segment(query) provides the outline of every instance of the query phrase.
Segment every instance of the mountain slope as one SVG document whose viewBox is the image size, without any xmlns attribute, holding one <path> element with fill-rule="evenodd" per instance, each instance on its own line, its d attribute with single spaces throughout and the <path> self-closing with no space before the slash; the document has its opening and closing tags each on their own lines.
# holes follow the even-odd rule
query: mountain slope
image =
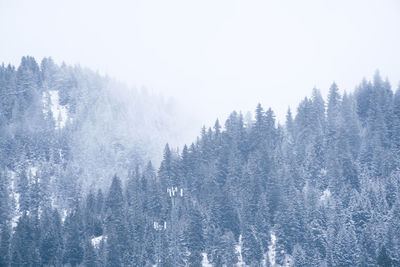
<svg viewBox="0 0 400 267">
<path fill-rule="evenodd" d="M 118 121 L 116 117 L 129 118 L 129 109 L 120 110 L 125 100 L 116 101 L 102 91 L 75 102 L 59 93 L 59 105 L 65 106 L 66 117 L 62 107 L 49 103 L 56 110 L 37 111 L 42 94 L 22 95 L 3 114 L 12 114 L 11 120 L 5 115 L 2 130 L 5 162 L 0 181 L 0 251 L 0 265 L 23 265 L 27 262 L 39 266 L 53 265 L 118 266 L 338 266 L 399 266 L 400 246 L 400 89 L 393 93 L 388 81 L 383 81 L 377 73 L 372 82 L 363 81 L 353 94 L 340 94 L 336 84 L 332 84 L 326 104 L 318 90 L 314 90 L 311 98 L 306 98 L 299 104 L 295 117 L 289 110 L 285 125 L 277 124 L 272 110 L 257 106 L 254 118 L 244 122 L 242 113 L 232 112 L 222 128 L 218 120 L 212 129 L 203 128 L 199 138 L 180 152 L 165 146 L 158 171 L 151 162 L 146 163 L 126 151 L 125 134 L 134 130 Z M 70 182 L 89 179 L 96 180 L 96 165 L 104 176 L 120 168 L 128 177 L 122 180 L 115 175 L 108 189 L 86 192 Z M 61 208 L 54 199 L 54 192 L 61 192 L 70 199 Z M 37 88 L 27 82 L 35 80 L 31 74 L 21 88 Z M 55 121 L 49 112 L 59 114 L 60 120 Z M 138 117 L 137 125 L 147 121 Z M 137 105 L 149 106 L 138 99 Z"/>
<path fill-rule="evenodd" d="M 129 88 L 109 78 L 101 76 L 89 70 L 65 65 L 58 66 L 49 58 L 44 58 L 39 66 L 33 57 L 23 57 L 19 67 L 7 66 L 0 66 L 0 98 L 1 104 L 0 117 L 1 167 L 16 176 L 26 175 L 32 176 L 30 169 L 34 168 L 39 176 L 47 176 L 51 180 L 58 180 L 51 184 L 63 190 L 57 190 L 62 199 L 65 191 L 78 192 L 80 187 L 87 188 L 91 186 L 97 188 L 109 185 L 111 175 L 116 174 L 126 178 L 129 167 L 140 165 L 151 159 L 156 163 L 160 161 L 160 152 L 167 140 L 173 140 L 177 143 L 182 136 L 179 132 L 183 116 L 177 115 L 177 108 L 160 97 L 150 95 L 145 91 L 139 92 L 133 88 Z"/>
</svg>

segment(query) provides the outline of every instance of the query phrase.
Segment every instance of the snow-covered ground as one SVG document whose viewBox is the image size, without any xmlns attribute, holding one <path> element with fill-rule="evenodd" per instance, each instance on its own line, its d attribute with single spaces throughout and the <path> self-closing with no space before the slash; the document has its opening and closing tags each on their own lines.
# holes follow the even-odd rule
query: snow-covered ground
<svg viewBox="0 0 400 267">
<path fill-rule="evenodd" d="M 37 174 L 38 168 L 34 166 L 33 167 L 29 167 L 29 173 L 33 176 L 31 177 L 35 177 Z"/>
<path fill-rule="evenodd" d="M 238 255 L 238 260 L 237 267 L 243 267 L 245 266 L 245 262 L 243 261 L 242 250 L 243 241 L 242 240 L 242 235 L 240 235 L 239 238 L 239 244 L 236 245 L 235 248 Z"/>
<path fill-rule="evenodd" d="M 64 224 L 66 218 L 68 214 L 67 210 L 65 208 L 62 212 L 61 219 Z"/>
<path fill-rule="evenodd" d="M 44 110 L 43 108 L 44 113 L 48 113 L 48 111 L 51 111 L 53 118 L 55 121 L 55 128 L 58 129 L 62 129 L 66 124 L 68 120 L 68 111 L 67 107 L 59 104 L 59 92 L 55 90 L 50 90 L 46 93 L 45 91 L 43 94 L 42 99 L 44 106 Z"/>
<path fill-rule="evenodd" d="M 202 261 L 202 266 L 205 267 L 213 267 L 209 262 L 208 260 L 207 253 L 202 253 L 203 260 Z"/>
<path fill-rule="evenodd" d="M 91 239 L 91 243 L 93 247 L 98 249 L 100 245 L 103 240 L 106 241 L 107 237 L 102 235 Z"/>
<path fill-rule="evenodd" d="M 276 266 L 276 236 L 274 232 L 271 232 L 270 234 L 271 242 L 269 246 L 268 247 L 268 257 L 270 265 L 271 266 Z"/>
<path fill-rule="evenodd" d="M 9 171 L 8 177 L 9 176 L 11 181 L 10 184 L 11 193 L 10 191 L 11 198 L 14 200 L 15 210 L 15 211 L 14 215 L 11 220 L 12 227 L 15 228 L 17 225 L 17 223 L 21 215 L 19 211 L 20 209 L 20 204 L 19 202 L 20 194 L 16 192 L 16 173 L 13 171 Z"/>
<path fill-rule="evenodd" d="M 276 248 L 277 250 L 276 245 L 277 237 L 274 232 L 271 232 L 270 234 L 271 242 L 269 246 L 268 247 L 268 252 L 267 254 L 269 262 L 269 266 L 276 267 L 288 267 L 292 266 L 292 257 L 289 255 L 287 253 L 286 255 L 284 250 L 281 250 L 280 253 L 285 255 L 284 260 L 284 265 L 279 265 L 281 264 L 276 263 L 276 255 L 277 253 Z M 264 267 L 266 264 L 266 259 L 264 259 Z"/>
<path fill-rule="evenodd" d="M 331 193 L 329 189 L 325 189 L 322 194 L 320 198 L 320 202 L 325 205 L 328 203 L 331 197 Z"/>
</svg>

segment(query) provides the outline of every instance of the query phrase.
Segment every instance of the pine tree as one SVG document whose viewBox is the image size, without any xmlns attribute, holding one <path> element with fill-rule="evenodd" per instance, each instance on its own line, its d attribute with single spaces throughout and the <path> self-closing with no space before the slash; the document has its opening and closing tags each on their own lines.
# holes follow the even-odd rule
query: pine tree
<svg viewBox="0 0 400 267">
<path fill-rule="evenodd" d="M 8 188 L 7 177 L 4 171 L 0 171 L 0 266 L 10 266 L 10 249 L 11 229 L 9 224 L 10 216 L 9 196 L 8 192 Z"/>
<path fill-rule="evenodd" d="M 60 218 L 57 211 L 53 211 L 46 209 L 40 219 L 41 223 L 41 232 L 39 248 L 41 259 L 42 264 L 50 266 L 58 266 L 61 262 L 62 243 L 61 227 L 61 223 Z"/>
<path fill-rule="evenodd" d="M 79 207 L 75 207 L 73 211 L 69 214 L 65 220 L 64 230 L 65 242 L 65 248 L 63 258 L 63 262 L 64 264 L 68 263 L 72 266 L 78 266 L 83 260 L 84 253 L 83 248 L 83 237 L 82 216 L 81 211 Z"/>
<path fill-rule="evenodd" d="M 39 266 L 39 254 L 35 240 L 34 233 L 35 235 L 35 229 L 31 226 L 34 225 L 25 211 L 19 219 L 15 231 L 12 237 L 11 252 L 11 266 Z"/>
<path fill-rule="evenodd" d="M 377 257 L 377 262 L 378 266 L 383 267 L 391 267 L 392 265 L 392 261 L 385 247 L 386 246 L 382 246 L 379 252 L 378 259 Z"/>
<path fill-rule="evenodd" d="M 127 237 L 127 229 L 125 212 L 126 212 L 125 206 L 125 202 L 124 198 L 122 194 L 122 188 L 120 179 L 116 176 L 114 176 L 109 191 L 106 201 L 106 210 L 107 208 L 106 217 L 107 250 L 107 264 L 111 266 L 111 263 L 116 264 L 113 266 L 118 266 L 118 264 L 125 264 L 129 259 L 128 253 L 127 249 L 129 248 L 129 241 Z M 118 253 L 118 256 L 113 254 Z"/>
<path fill-rule="evenodd" d="M 23 168 L 21 172 L 19 175 L 18 180 L 17 191 L 20 195 L 19 200 L 19 210 L 22 212 L 31 210 L 30 209 L 30 201 L 29 190 L 29 182 L 28 178 L 24 169 Z"/>
<path fill-rule="evenodd" d="M 295 244 L 293 250 L 293 256 L 292 254 L 294 266 L 299 267 L 303 267 L 307 266 L 306 256 L 304 250 L 301 246 L 300 244 Z"/>
<path fill-rule="evenodd" d="M 35 105 L 39 103 L 40 99 L 39 89 L 41 85 L 40 70 L 38 65 L 33 57 L 22 57 L 21 63 L 17 71 L 16 75 L 17 91 L 20 95 L 19 100 L 19 112 L 20 116 L 23 116 L 29 112 L 35 111 L 31 116 L 36 113 L 35 109 Z"/>
<path fill-rule="evenodd" d="M 329 92 L 327 110 L 327 117 L 328 135 L 331 139 L 336 134 L 336 130 L 338 126 L 338 121 L 340 109 L 341 97 L 339 93 L 339 90 L 335 82 L 330 86 Z"/>
<path fill-rule="evenodd" d="M 174 162 L 173 161 L 173 156 L 168 144 L 167 143 L 164 150 L 163 159 L 158 174 L 162 187 L 166 189 L 168 187 L 177 186 L 177 176 L 175 172 L 174 174 L 173 166 Z"/>
<path fill-rule="evenodd" d="M 399 166 L 400 162 L 400 85 L 395 94 L 393 102 L 393 111 L 392 132 L 392 153 L 396 166 Z"/>
<path fill-rule="evenodd" d="M 213 266 L 234 266 L 238 261 L 238 257 L 237 253 L 235 249 L 235 241 L 233 233 L 230 231 L 228 231 L 223 234 L 220 229 L 211 226 L 208 230 L 208 241 L 206 247 L 207 251 L 207 255 L 209 262 L 213 264 Z"/>
<path fill-rule="evenodd" d="M 106 264 L 107 267 L 116 267 L 123 266 L 122 264 L 123 254 L 122 249 L 122 245 L 118 239 L 118 233 L 117 233 L 115 228 L 110 226 L 107 230 L 107 242 L 106 247 L 107 251 Z"/>
<path fill-rule="evenodd" d="M 187 251 L 189 252 L 188 261 L 188 266 L 201 266 L 202 258 L 202 253 L 204 249 L 204 243 L 202 217 L 200 213 L 195 206 L 190 211 L 190 215 L 188 227 L 185 234 L 186 238 L 186 242 L 185 240 Z"/>
<path fill-rule="evenodd" d="M 214 208 L 213 206 L 214 215 L 212 219 L 214 223 L 218 228 L 222 230 L 223 233 L 230 231 L 234 234 L 235 240 L 239 237 L 240 231 L 239 220 L 238 215 L 236 211 L 233 207 L 231 202 L 226 192 L 219 192 L 215 197 L 214 202 L 213 200 Z"/>
<path fill-rule="evenodd" d="M 327 116 L 327 131 L 326 142 L 327 146 L 326 151 L 326 162 L 327 180 L 330 188 L 335 190 L 336 192 L 340 191 L 341 178 L 341 172 L 340 163 L 337 156 L 340 153 L 338 148 L 339 136 L 340 110 L 341 101 L 341 97 L 338 91 L 337 84 L 333 83 L 329 91 L 328 101 Z"/>
<path fill-rule="evenodd" d="M 86 241 L 84 247 L 84 255 L 83 262 L 84 266 L 89 267 L 95 267 L 100 266 L 98 261 L 96 253 L 92 245 L 89 241 Z"/>
<path fill-rule="evenodd" d="M 243 243 L 242 252 L 243 258 L 247 265 L 251 266 L 261 262 L 262 256 L 262 251 L 259 243 L 255 236 L 254 232 L 251 226 L 245 225 L 243 231 L 242 235 Z"/>
<path fill-rule="evenodd" d="M 334 250 L 333 255 L 334 253 L 334 266 L 348 266 L 355 265 L 359 262 L 359 258 L 360 252 L 355 234 L 354 228 L 351 224 L 351 222 L 345 222 L 341 224 L 341 226 L 336 237 Z"/>
<path fill-rule="evenodd" d="M 0 226 L 0 233 L 1 231 L 0 239 L 0 266 L 6 266 L 4 267 L 10 266 L 11 262 L 10 255 L 10 250 L 11 230 L 9 225 L 5 222 L 3 222 Z"/>
<path fill-rule="evenodd" d="M 96 200 L 94 195 L 91 191 L 87 196 L 86 201 L 86 205 L 84 211 L 85 234 L 90 237 L 95 237 L 100 236 L 103 234 L 102 223 L 96 211 Z"/>
</svg>

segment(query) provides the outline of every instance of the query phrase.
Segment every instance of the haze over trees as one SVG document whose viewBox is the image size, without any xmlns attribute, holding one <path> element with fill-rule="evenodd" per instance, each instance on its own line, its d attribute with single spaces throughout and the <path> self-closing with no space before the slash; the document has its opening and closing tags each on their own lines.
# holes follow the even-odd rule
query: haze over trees
<svg viewBox="0 0 400 267">
<path fill-rule="evenodd" d="M 136 92 L 128 99 L 117 98 L 111 90 L 121 85 L 79 67 L 57 66 L 49 59 L 44 59 L 40 66 L 30 57 L 24 57 L 18 70 L 11 66 L 0 68 L 0 167 L 0 266 L 153 266 L 200 266 L 208 264 L 221 266 L 400 266 L 400 89 L 393 93 L 390 83 L 377 73 L 372 81 L 363 80 L 354 92 L 341 94 L 336 84 L 332 84 L 326 101 L 315 88 L 310 96 L 301 101 L 294 115 L 289 109 L 284 125 L 277 124 L 273 111 L 257 105 L 254 118 L 245 119 L 241 113 L 233 111 L 225 122 L 216 121 L 212 128 L 203 127 L 197 140 L 179 150 L 165 145 L 160 166 L 149 161 L 154 156 L 160 130 L 173 137 L 172 114 L 168 114 L 166 104 L 157 98 Z"/>
</svg>

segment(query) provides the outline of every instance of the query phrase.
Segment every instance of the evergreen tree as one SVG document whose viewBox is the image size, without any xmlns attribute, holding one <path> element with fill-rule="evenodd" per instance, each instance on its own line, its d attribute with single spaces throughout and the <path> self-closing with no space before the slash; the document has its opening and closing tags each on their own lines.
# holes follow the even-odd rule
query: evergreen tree
<svg viewBox="0 0 400 267">
<path fill-rule="evenodd" d="M 33 224 L 26 212 L 24 212 L 18 221 L 17 227 L 15 228 L 15 232 L 12 237 L 11 252 L 11 266 L 39 266 L 39 253 L 37 248 L 37 244 L 35 244 L 35 239 L 34 235 L 36 230 L 32 227 Z"/>
<path fill-rule="evenodd" d="M 11 262 L 10 255 L 10 249 L 11 231 L 10 226 L 8 226 L 5 222 L 1 224 L 0 232 L 1 230 L 0 241 L 0 266 L 6 266 L 4 267 L 10 266 Z"/>
<path fill-rule="evenodd" d="M 60 265 L 61 261 L 62 245 L 61 222 L 57 211 L 45 210 L 41 218 L 41 233 L 39 249 L 42 264 L 49 266 L 55 266 Z"/>
<path fill-rule="evenodd" d="M 253 265 L 257 265 L 257 263 L 261 262 L 262 256 L 262 251 L 259 243 L 254 234 L 253 228 L 252 230 L 250 226 L 245 226 L 243 232 L 243 243 L 242 252 L 243 258 L 247 265 L 251 266 Z"/>
<path fill-rule="evenodd" d="M 30 200 L 29 191 L 30 193 L 29 186 L 29 182 L 28 178 L 24 169 L 23 169 L 19 175 L 17 191 L 20 195 L 19 200 L 19 209 L 21 212 L 28 211 L 30 208 Z"/>
<path fill-rule="evenodd" d="M 107 229 L 107 242 L 106 246 L 107 250 L 106 265 L 108 267 L 116 267 L 123 266 L 122 264 L 123 254 L 122 249 L 122 245 L 118 239 L 118 235 L 115 228 L 111 228 Z"/>
<path fill-rule="evenodd" d="M 129 245 L 127 237 L 127 232 L 125 210 L 125 202 L 124 198 L 122 194 L 122 188 L 120 179 L 116 176 L 114 176 L 109 191 L 106 202 L 106 210 L 107 208 L 106 217 L 107 250 L 107 264 L 110 266 L 118 266 L 125 263 L 129 260 L 128 251 Z"/>
<path fill-rule="evenodd" d="M 65 248 L 63 258 L 63 262 L 64 264 L 68 263 L 72 266 L 78 266 L 83 260 L 84 253 L 83 246 L 83 233 L 82 216 L 81 211 L 79 207 L 75 207 L 73 211 L 66 217 L 64 226 Z"/>
<path fill-rule="evenodd" d="M 86 240 L 84 247 L 84 255 L 83 262 L 84 266 L 91 267 L 95 267 L 100 266 L 98 262 L 96 253 L 91 243 L 87 241 Z"/>
<path fill-rule="evenodd" d="M 190 211 L 190 217 L 189 221 L 188 228 L 185 234 L 186 238 L 186 247 L 189 254 L 187 262 L 189 266 L 201 266 L 202 258 L 202 253 L 204 250 L 204 243 L 202 217 L 199 211 L 194 207 Z"/>
<path fill-rule="evenodd" d="M 378 266 L 383 267 L 391 267 L 392 265 L 392 261 L 385 247 L 386 246 L 382 246 L 379 252 L 378 259 L 377 257 L 377 262 Z"/>
<path fill-rule="evenodd" d="M 157 147 L 155 138 L 137 145 L 124 136 L 137 137 L 129 128 L 120 127 L 118 117 L 141 112 L 140 107 L 152 102 L 135 96 L 128 101 L 119 99 L 115 109 L 113 96 L 105 87 L 114 89 L 114 82 L 78 67 L 58 66 L 49 58 L 43 59 L 40 68 L 32 57 L 23 57 L 19 68 L 0 65 L 0 266 L 202 266 L 204 252 L 213 266 L 234 266 L 240 264 L 259 266 L 270 261 L 278 265 L 311 266 L 399 266 L 400 210 L 400 88 L 394 95 L 389 82 L 376 73 L 372 82 L 364 80 L 354 92 L 341 95 L 336 84 L 332 83 L 326 106 L 319 90 L 313 89 L 312 96 L 301 101 L 294 118 L 289 108 L 284 126 L 277 123 L 273 111 L 257 105 L 254 120 L 250 114 L 244 118 L 240 112 L 232 111 L 222 128 L 218 119 L 212 128 L 203 127 L 197 140 L 179 152 L 166 145 L 160 167 L 157 171 L 150 162 L 142 168 L 145 158 L 152 157 L 151 151 L 140 149 L 148 145 Z M 157 119 L 157 131 L 168 121 L 159 114 L 149 114 Z M 64 115 L 53 114 L 54 106 L 66 112 L 68 119 L 64 121 Z M 112 178 L 111 185 L 103 196 L 108 178 L 95 180 L 98 176 Z M 126 187 L 117 176 L 112 177 L 109 173 L 122 173 Z M 135 126 L 148 119 L 147 115 L 132 122 Z M 55 207 L 63 211 L 62 220 Z M 124 101 L 131 109 L 124 109 Z"/>
<path fill-rule="evenodd" d="M 173 164 L 174 166 L 174 162 L 173 156 L 168 144 L 166 144 L 164 151 L 163 160 L 160 167 L 158 174 L 162 187 L 165 188 L 175 186 L 177 186 L 178 181 L 177 179 L 177 175 L 174 171 Z"/>
</svg>

